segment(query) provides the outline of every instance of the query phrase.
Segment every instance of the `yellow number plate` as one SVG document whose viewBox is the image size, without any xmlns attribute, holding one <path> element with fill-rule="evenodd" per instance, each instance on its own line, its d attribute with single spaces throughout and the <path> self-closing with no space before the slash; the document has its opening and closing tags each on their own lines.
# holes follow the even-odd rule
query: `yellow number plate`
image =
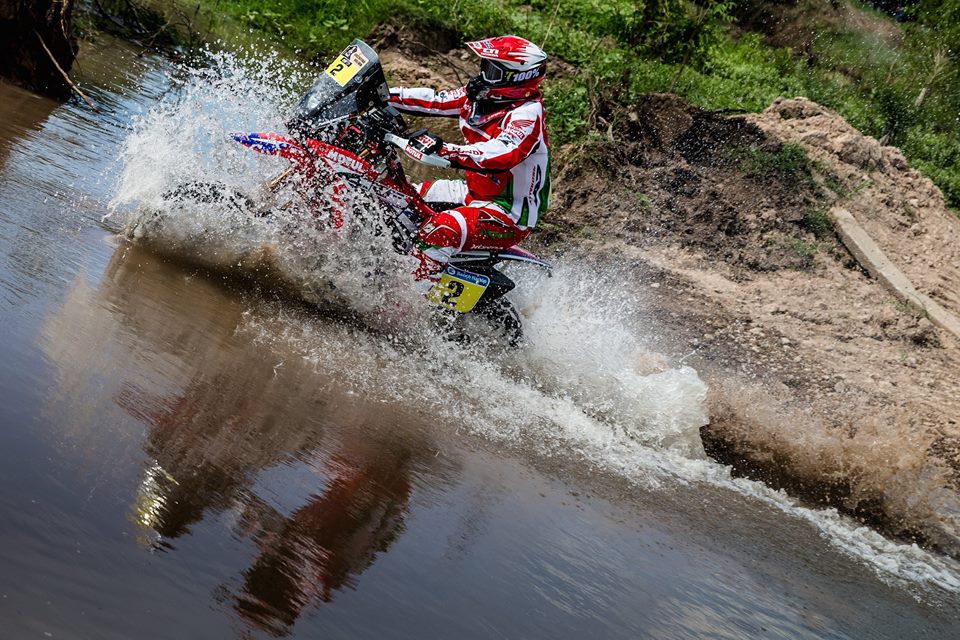
<svg viewBox="0 0 960 640">
<path fill-rule="evenodd" d="M 350 45 L 334 60 L 326 70 L 326 73 L 332 77 L 339 85 L 344 86 L 368 63 L 367 59 L 362 53 L 356 45 Z"/>
<path fill-rule="evenodd" d="M 452 266 L 448 266 L 441 276 L 440 281 L 431 288 L 427 295 L 429 301 L 440 306 L 462 313 L 466 313 L 472 310 L 484 293 L 490 281 L 489 277 L 462 270 Z"/>
</svg>

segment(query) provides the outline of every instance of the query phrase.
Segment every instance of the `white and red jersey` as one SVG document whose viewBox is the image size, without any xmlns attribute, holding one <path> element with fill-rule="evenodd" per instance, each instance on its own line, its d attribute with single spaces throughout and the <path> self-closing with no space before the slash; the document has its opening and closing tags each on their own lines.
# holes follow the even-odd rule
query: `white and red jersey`
<svg viewBox="0 0 960 640">
<path fill-rule="evenodd" d="M 501 207 L 520 228 L 532 228 L 548 207 L 550 194 L 549 149 L 540 93 L 515 106 L 510 105 L 486 114 L 476 114 L 476 105 L 467 98 L 465 87 L 450 91 L 437 91 L 427 88 L 401 88 L 391 89 L 390 103 L 399 110 L 416 115 L 459 117 L 459 127 L 466 142 L 465 146 L 445 143 L 439 154 L 465 170 L 468 192 L 466 203 L 489 202 Z"/>
</svg>

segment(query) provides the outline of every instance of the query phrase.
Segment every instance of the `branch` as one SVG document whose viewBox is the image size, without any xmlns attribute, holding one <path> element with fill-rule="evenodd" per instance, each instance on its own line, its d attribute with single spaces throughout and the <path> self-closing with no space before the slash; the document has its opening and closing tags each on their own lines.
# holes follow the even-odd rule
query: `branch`
<svg viewBox="0 0 960 640">
<path fill-rule="evenodd" d="M 68 20 L 67 15 L 70 10 L 70 0 L 64 0 L 61 6 L 60 21 L 61 30 L 66 41 L 70 42 L 70 34 L 68 33 L 67 20 Z"/>
<path fill-rule="evenodd" d="M 57 61 L 38 32 L 35 29 L 34 32 L 41 44 L 44 50 L 47 54 L 57 70 L 58 70 L 64 79 L 69 85 L 87 104 L 94 112 L 99 114 L 100 112 L 89 99 L 77 86 L 69 77 Z"/>
<path fill-rule="evenodd" d="M 548 39 L 551 31 L 559 9 L 560 4 L 560 0 L 557 0 L 557 2 L 547 30 L 541 45 L 540 47 L 541 49 L 545 46 Z"/>
</svg>

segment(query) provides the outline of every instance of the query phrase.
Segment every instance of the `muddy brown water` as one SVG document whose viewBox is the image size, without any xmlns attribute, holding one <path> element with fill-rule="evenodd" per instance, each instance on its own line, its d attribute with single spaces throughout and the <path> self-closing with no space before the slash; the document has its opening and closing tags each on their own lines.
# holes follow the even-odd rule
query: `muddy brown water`
<svg viewBox="0 0 960 640">
<path fill-rule="evenodd" d="M 244 329 L 254 317 L 269 331 L 277 315 L 301 314 L 314 332 L 344 340 L 375 340 L 373 336 L 342 334 L 338 324 L 160 258 L 119 238 L 105 216 L 118 146 L 132 115 L 150 107 L 169 87 L 165 62 L 114 46 L 86 47 L 81 61 L 91 96 L 107 112 L 99 117 L 75 104 L 58 105 L 5 84 L 0 90 L 0 379 L 0 638 L 243 638 L 247 637 L 668 638 L 943 638 L 960 636 L 959 599 L 947 592 L 930 598 L 882 581 L 862 563 L 836 550 L 808 523 L 733 491 L 691 483 L 643 489 L 577 469 L 575 461 L 534 459 L 434 423 L 430 410 L 411 399 L 376 400 L 337 385 L 344 372 L 311 367 L 292 349 Z"/>
</svg>

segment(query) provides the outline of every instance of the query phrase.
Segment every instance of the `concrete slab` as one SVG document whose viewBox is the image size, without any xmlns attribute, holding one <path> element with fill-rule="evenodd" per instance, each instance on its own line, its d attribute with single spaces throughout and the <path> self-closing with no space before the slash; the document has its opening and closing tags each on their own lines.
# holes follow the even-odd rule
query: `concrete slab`
<svg viewBox="0 0 960 640">
<path fill-rule="evenodd" d="M 918 291 L 904 274 L 893 263 L 860 225 L 849 211 L 840 207 L 833 207 L 830 212 L 839 236 L 844 244 L 863 267 L 886 287 L 899 300 L 916 305 L 926 312 L 931 322 L 960 338 L 960 319 L 924 294 Z"/>
</svg>

